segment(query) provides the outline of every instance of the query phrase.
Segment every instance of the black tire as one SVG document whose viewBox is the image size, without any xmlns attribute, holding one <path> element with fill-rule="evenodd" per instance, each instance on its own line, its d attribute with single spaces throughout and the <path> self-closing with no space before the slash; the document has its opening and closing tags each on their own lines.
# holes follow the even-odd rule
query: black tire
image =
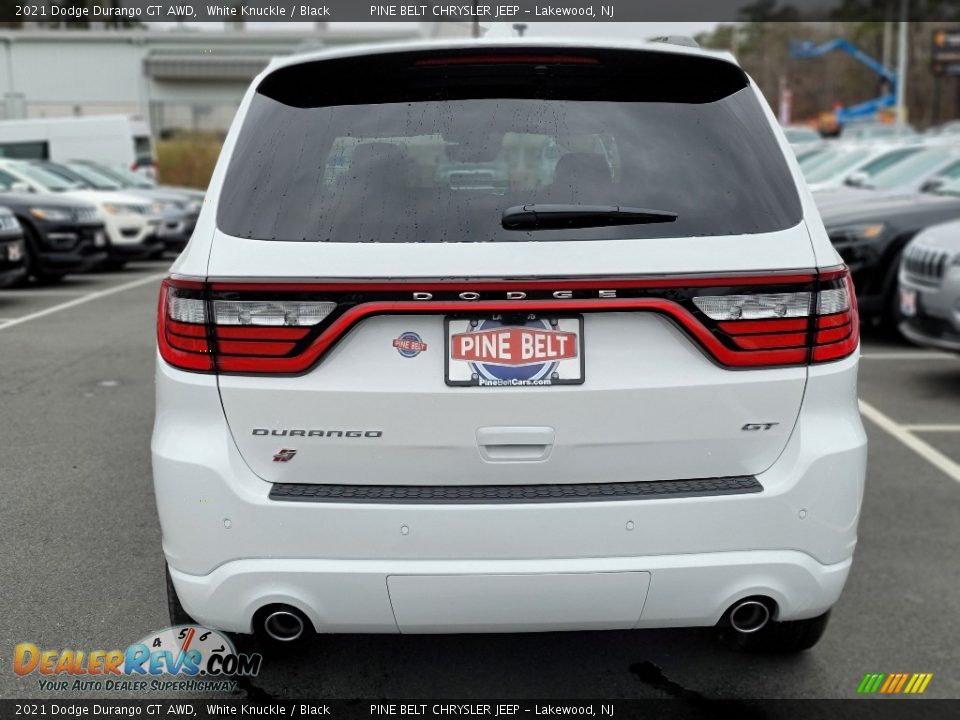
<svg viewBox="0 0 960 720">
<path fill-rule="evenodd" d="M 98 269 L 105 271 L 120 271 L 124 269 L 126 265 L 126 260 L 109 259 L 101 263 Z"/>
<path fill-rule="evenodd" d="M 165 565 L 165 573 L 168 610 L 170 622 L 172 626 L 185 625 L 197 625 L 196 621 L 189 615 L 183 607 L 176 592 L 175 586 L 173 585 L 168 566 Z"/>
<path fill-rule="evenodd" d="M 893 259 L 884 281 L 883 305 L 879 317 L 879 324 L 882 335 L 887 339 L 907 344 L 907 340 L 899 330 L 899 326 L 903 319 L 900 307 L 898 273 L 902 255 L 902 251 L 898 251 Z"/>
<path fill-rule="evenodd" d="M 721 641 L 737 651 L 779 654 L 793 654 L 808 650 L 815 646 L 825 632 L 830 616 L 830 610 L 819 616 L 803 620 L 776 622 L 770 622 L 759 631 L 751 633 L 740 633 L 727 625 L 720 629 Z"/>
</svg>

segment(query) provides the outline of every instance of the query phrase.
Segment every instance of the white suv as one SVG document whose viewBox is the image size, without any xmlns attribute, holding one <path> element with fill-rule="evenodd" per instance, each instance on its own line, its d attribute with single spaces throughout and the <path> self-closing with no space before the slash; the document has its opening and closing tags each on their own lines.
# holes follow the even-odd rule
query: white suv
<svg viewBox="0 0 960 720">
<path fill-rule="evenodd" d="M 857 407 L 858 320 L 850 278 L 829 241 L 788 145 L 754 84 L 729 56 L 668 45 L 516 42 L 358 47 L 276 60 L 253 82 L 225 142 L 195 234 L 163 285 L 159 309 L 156 421 L 151 450 L 173 619 L 291 642 L 308 631 L 400 633 L 614 629 L 718 625 L 739 645 L 799 651 L 816 643 L 850 570 L 864 483 L 866 442 Z M 498 182 L 462 182 L 483 175 Z"/>
</svg>

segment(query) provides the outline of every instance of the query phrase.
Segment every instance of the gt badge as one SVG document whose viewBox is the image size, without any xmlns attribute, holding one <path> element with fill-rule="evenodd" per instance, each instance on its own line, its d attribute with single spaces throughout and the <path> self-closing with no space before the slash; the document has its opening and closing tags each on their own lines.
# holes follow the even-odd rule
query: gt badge
<svg viewBox="0 0 960 720">
<path fill-rule="evenodd" d="M 283 448 L 273 456 L 273 462 L 289 462 L 296 455 L 297 451 L 296 449 L 291 449 Z"/>
</svg>

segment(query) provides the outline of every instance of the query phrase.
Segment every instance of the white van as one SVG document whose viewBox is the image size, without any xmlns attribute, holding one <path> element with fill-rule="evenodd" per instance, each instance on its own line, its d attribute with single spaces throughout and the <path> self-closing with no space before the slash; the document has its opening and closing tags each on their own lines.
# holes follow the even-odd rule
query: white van
<svg viewBox="0 0 960 720">
<path fill-rule="evenodd" d="M 101 116 L 50 118 L 0 121 L 0 157 L 11 159 L 68 161 L 73 160 L 93 160 L 104 164 L 121 166 L 142 172 L 154 177 L 155 159 L 149 126 L 144 120 L 123 115 L 105 115 Z"/>
</svg>

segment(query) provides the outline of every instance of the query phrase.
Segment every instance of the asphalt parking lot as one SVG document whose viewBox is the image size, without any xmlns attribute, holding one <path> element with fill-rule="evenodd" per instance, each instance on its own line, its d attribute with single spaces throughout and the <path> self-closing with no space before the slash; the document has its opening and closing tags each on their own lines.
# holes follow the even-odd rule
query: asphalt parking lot
<svg viewBox="0 0 960 720">
<path fill-rule="evenodd" d="M 870 443 L 869 475 L 858 550 L 850 578 L 824 639 L 813 651 L 791 659 L 736 654 L 717 645 L 708 630 L 469 636 L 331 636 L 296 654 L 268 658 L 259 677 L 239 692 L 248 697 L 531 698 L 661 698 L 696 693 L 708 698 L 804 697 L 854 698 L 859 680 L 868 672 L 931 672 L 927 697 L 960 697 L 956 658 L 960 640 L 960 389 L 960 358 L 893 343 L 868 334 L 863 343 L 860 390 Z M 56 286 L 0 291 L 0 479 L 4 498 L 0 505 L 0 698 L 66 697 L 39 691 L 35 676 L 21 679 L 12 672 L 13 645 L 29 641 L 43 648 L 120 649 L 167 624 L 160 536 L 150 478 L 149 442 L 153 415 L 154 322 L 158 286 L 167 262 L 135 264 L 124 272 L 74 276 Z"/>
</svg>

